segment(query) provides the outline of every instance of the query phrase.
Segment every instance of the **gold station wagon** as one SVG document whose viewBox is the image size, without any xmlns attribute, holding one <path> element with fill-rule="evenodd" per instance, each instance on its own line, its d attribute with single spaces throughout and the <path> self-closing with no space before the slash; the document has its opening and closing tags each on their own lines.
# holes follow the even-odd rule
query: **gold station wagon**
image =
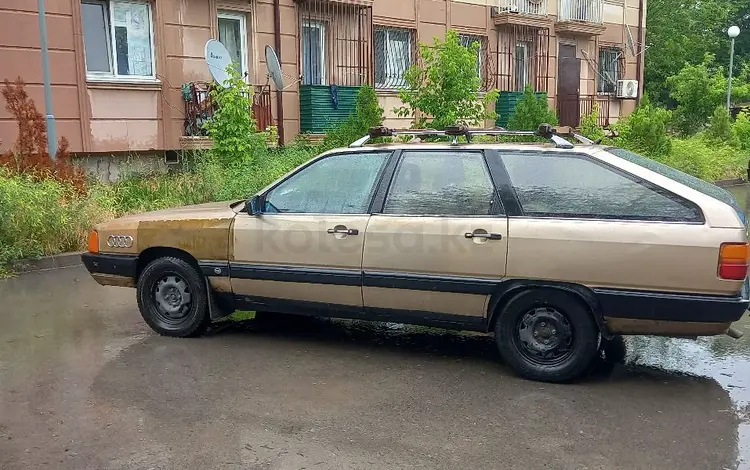
<svg viewBox="0 0 750 470">
<path fill-rule="evenodd" d="M 575 146 L 545 125 L 535 134 L 550 139 L 549 143 L 470 143 L 475 135 L 531 134 L 496 130 L 396 131 L 380 127 L 345 149 L 328 151 L 275 182 L 249 200 L 207 204 L 126 217 L 96 226 L 82 260 L 94 279 L 104 285 L 136 287 L 138 305 L 145 321 L 160 334 L 179 337 L 198 335 L 212 322 L 240 308 L 268 314 L 287 313 L 416 324 L 493 333 L 502 358 L 523 377 L 547 381 L 566 381 L 587 373 L 603 344 L 619 335 L 660 335 L 686 337 L 740 333 L 730 325 L 741 318 L 750 303 L 746 281 L 749 253 L 744 217 L 731 195 L 722 189 L 625 150 L 600 146 L 579 136 Z M 367 145 L 369 137 L 410 136 L 410 143 Z M 447 135 L 452 142 L 422 142 L 417 136 Z"/>
</svg>

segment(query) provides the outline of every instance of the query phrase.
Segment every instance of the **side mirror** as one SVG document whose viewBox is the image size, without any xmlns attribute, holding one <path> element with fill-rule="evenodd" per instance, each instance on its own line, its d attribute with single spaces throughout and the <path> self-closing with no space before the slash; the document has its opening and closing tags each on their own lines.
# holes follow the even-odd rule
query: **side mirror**
<svg viewBox="0 0 750 470">
<path fill-rule="evenodd" d="M 249 215 L 257 215 L 262 213 L 262 198 L 260 195 L 256 195 L 246 201 L 246 210 Z"/>
</svg>

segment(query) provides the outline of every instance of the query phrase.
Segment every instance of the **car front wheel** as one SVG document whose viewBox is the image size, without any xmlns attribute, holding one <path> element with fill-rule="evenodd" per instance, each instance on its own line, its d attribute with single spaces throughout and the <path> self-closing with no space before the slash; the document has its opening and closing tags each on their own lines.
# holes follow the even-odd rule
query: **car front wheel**
<svg viewBox="0 0 750 470">
<path fill-rule="evenodd" d="M 197 270 L 187 262 L 179 258 L 166 257 L 153 260 L 143 271 L 138 279 L 137 290 L 137 297 L 139 309 L 144 319 L 149 326 L 161 335 L 176 337 L 196 336 L 204 333 L 210 322 L 208 311 L 206 285 Z"/>
<path fill-rule="evenodd" d="M 564 382 L 577 378 L 586 373 L 597 356 L 599 344 L 599 332 L 593 317 L 584 304 L 570 294 L 552 289 L 533 289 L 518 294 L 508 302 L 498 318 L 495 330 L 495 339 L 502 357 L 521 376 L 529 379 L 550 382 Z"/>
</svg>

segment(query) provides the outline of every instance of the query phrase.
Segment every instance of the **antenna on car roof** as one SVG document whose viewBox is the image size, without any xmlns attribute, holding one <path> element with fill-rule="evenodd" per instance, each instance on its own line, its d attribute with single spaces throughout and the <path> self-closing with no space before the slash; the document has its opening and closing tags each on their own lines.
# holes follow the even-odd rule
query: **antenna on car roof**
<svg viewBox="0 0 750 470">
<path fill-rule="evenodd" d="M 488 129 L 470 129 L 463 126 L 451 126 L 444 130 L 428 129 L 407 129 L 401 130 L 384 127 L 378 127 L 370 128 L 367 135 L 350 144 L 350 148 L 361 147 L 374 138 L 401 136 L 413 136 L 417 137 L 434 136 L 443 136 L 454 137 L 451 142 L 455 144 L 459 136 L 464 136 L 470 144 L 473 135 L 508 136 L 535 136 L 549 139 L 559 148 L 571 149 L 574 145 L 561 136 L 571 137 L 583 144 L 590 145 L 595 142 L 574 132 L 569 128 L 556 128 L 549 124 L 543 124 L 535 131 L 513 131 L 502 128 Z"/>
</svg>

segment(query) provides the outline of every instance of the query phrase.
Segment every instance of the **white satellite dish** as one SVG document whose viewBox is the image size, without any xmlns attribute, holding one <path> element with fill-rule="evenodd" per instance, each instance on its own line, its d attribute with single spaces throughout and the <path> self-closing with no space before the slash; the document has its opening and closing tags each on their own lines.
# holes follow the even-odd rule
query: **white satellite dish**
<svg viewBox="0 0 750 470">
<path fill-rule="evenodd" d="M 226 81 L 230 78 L 226 68 L 232 63 L 232 60 L 230 54 L 224 45 L 216 39 L 211 39 L 206 42 L 204 50 L 205 60 L 208 66 L 210 72 L 215 81 L 220 85 L 224 87 Z"/>
<path fill-rule="evenodd" d="M 270 45 L 266 45 L 265 52 L 266 63 L 269 77 L 278 90 L 284 90 L 284 80 L 279 59 L 274 49 Z"/>
</svg>

